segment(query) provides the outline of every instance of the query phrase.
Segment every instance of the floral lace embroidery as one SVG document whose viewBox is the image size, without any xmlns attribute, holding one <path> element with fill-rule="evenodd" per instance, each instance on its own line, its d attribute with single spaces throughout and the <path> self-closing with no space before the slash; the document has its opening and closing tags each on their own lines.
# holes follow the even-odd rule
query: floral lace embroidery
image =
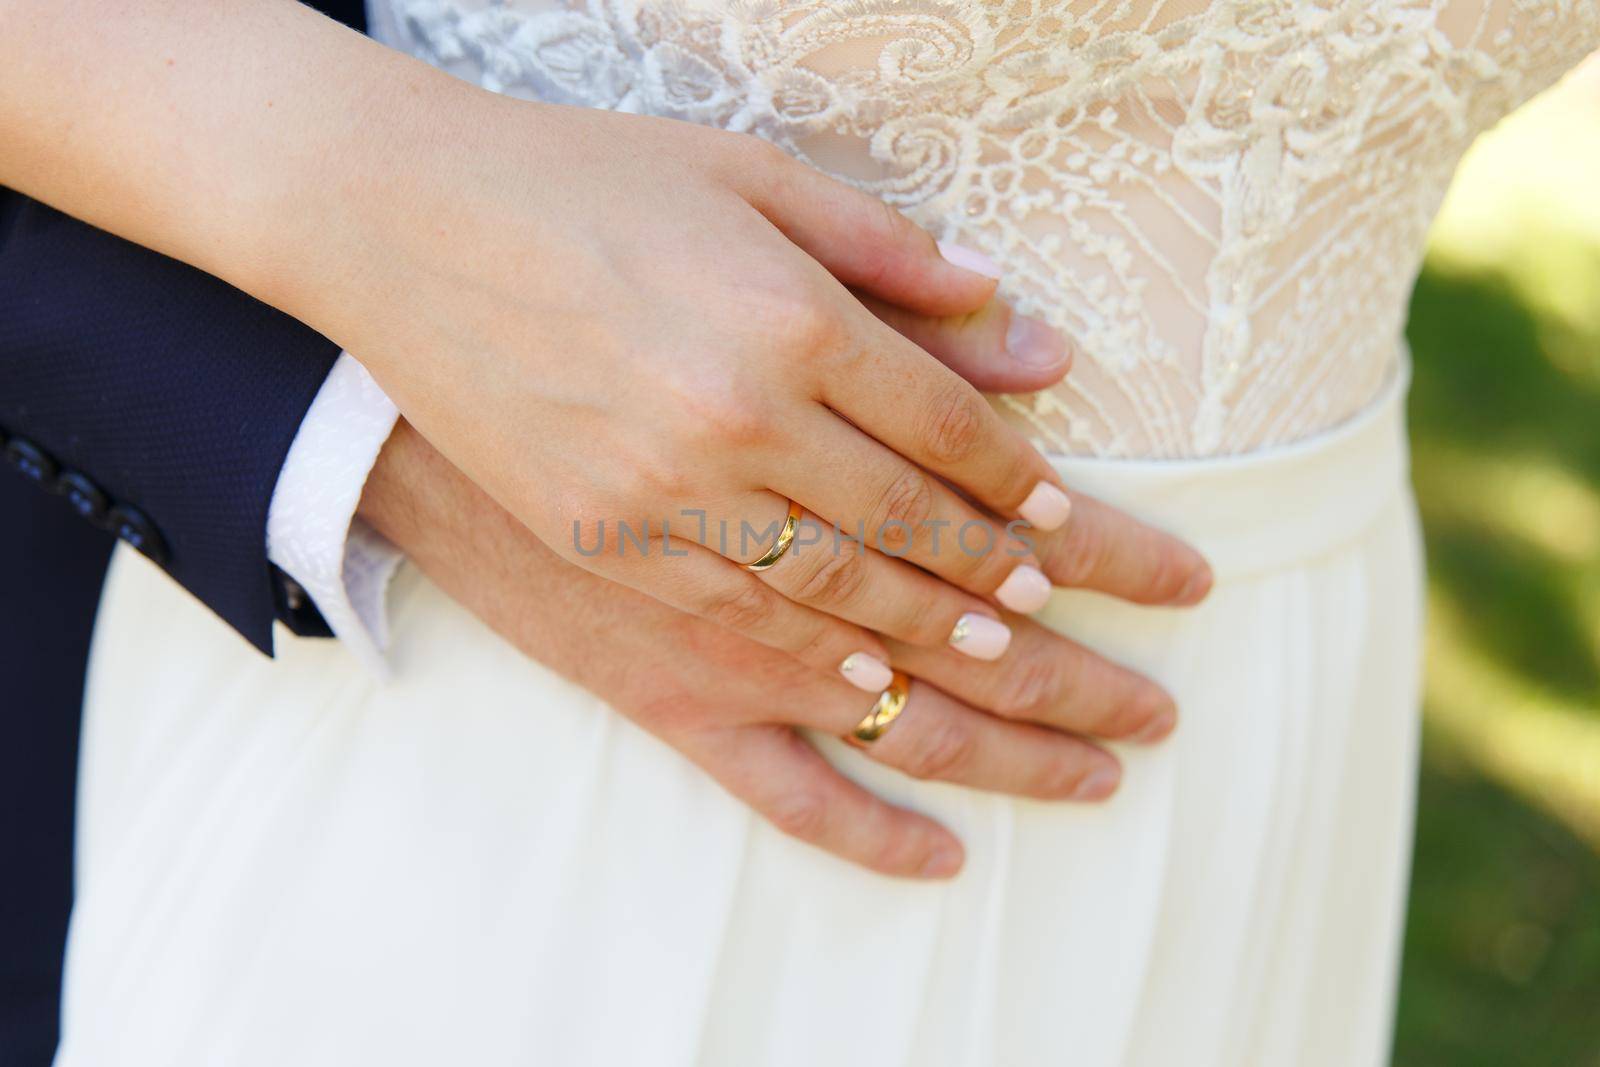
<svg viewBox="0 0 1600 1067">
<path fill-rule="evenodd" d="M 1005 296 L 1065 331 L 1083 356 L 1063 384 L 1038 394 L 995 399 L 1046 451 L 1113 456 L 1191 457 L 1241 452 L 1301 438 L 1340 422 L 1368 402 L 1395 370 L 1407 301 L 1429 225 L 1460 157 L 1478 133 L 1552 82 L 1600 42 L 1595 0 L 602 0 L 372 0 L 393 44 L 495 91 L 551 101 L 667 116 L 758 134 L 826 171 L 891 201 L 935 234 L 979 247 L 1006 265 Z"/>
</svg>

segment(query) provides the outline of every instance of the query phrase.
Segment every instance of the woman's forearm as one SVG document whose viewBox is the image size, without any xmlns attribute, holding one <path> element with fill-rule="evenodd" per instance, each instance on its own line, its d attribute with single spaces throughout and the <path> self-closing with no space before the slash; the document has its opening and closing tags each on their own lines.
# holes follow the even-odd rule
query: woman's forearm
<svg viewBox="0 0 1600 1067">
<path fill-rule="evenodd" d="M 380 175 L 419 165 L 399 124 L 415 127 L 429 97 L 483 94 L 354 33 L 293 0 L 103 0 L 90 4 L 0 1 L 0 182 L 119 235 L 188 262 L 280 306 L 293 302 L 296 286 L 316 284 L 313 263 L 339 256 L 336 247 L 349 237 L 351 206 L 370 207 Z"/>
</svg>

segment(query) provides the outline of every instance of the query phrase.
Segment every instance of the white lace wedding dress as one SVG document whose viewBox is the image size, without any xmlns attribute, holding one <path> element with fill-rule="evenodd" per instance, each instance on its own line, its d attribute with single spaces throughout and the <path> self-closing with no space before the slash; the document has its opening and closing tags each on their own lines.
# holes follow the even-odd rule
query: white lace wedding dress
<svg viewBox="0 0 1600 1067">
<path fill-rule="evenodd" d="M 381 38 L 496 91 L 664 115 L 752 132 L 893 202 L 936 233 L 986 250 L 1006 267 L 1005 295 L 1070 333 L 1082 354 L 1067 383 L 1039 396 L 996 398 L 1077 485 L 1192 539 L 1215 563 L 1217 590 L 1197 611 L 1135 609 L 1089 594 L 1059 593 L 1042 619 L 1163 681 L 1180 700 L 1181 729 L 1161 747 L 1125 750 L 1125 787 L 1104 807 L 1039 804 L 902 779 L 827 738 L 818 744 L 851 775 L 950 824 L 969 846 L 968 868 L 949 885 L 910 884 L 871 876 L 786 839 L 746 812 L 681 758 L 584 693 L 521 658 L 412 572 L 393 591 L 395 681 L 381 685 L 332 644 L 284 639 L 279 663 L 264 662 L 134 556 L 117 558 L 97 638 L 85 743 L 79 900 L 69 960 L 63 1065 L 143 1064 L 962 1065 L 1368 1065 L 1386 1057 L 1409 844 L 1416 723 L 1420 559 L 1405 474 L 1403 316 L 1429 220 L 1472 137 L 1600 45 L 1597 4 L 1578 0 L 379 0 L 373 22 Z"/>
</svg>

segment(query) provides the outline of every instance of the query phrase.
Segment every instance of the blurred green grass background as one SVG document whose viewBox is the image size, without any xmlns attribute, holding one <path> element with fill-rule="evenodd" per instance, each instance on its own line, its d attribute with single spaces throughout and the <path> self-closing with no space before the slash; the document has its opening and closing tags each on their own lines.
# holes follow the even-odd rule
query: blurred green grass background
<svg viewBox="0 0 1600 1067">
<path fill-rule="evenodd" d="M 1428 665 L 1420 804 L 1394 1057 L 1397 1067 L 1600 1067 L 1600 68 L 1595 61 L 1491 132 L 1469 154 L 1435 227 L 1425 268 L 1414 293 L 1408 331 L 1415 362 L 1411 407 L 1414 474 L 1429 550 Z"/>
</svg>

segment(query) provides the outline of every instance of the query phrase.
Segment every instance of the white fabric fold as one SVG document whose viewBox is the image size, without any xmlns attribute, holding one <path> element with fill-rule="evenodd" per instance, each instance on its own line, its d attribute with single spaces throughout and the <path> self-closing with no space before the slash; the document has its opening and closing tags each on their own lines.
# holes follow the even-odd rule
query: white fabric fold
<svg viewBox="0 0 1600 1067">
<path fill-rule="evenodd" d="M 282 1064 L 650 1064 L 662 1067 L 796 1067 L 862 1063 L 954 1067 L 1062 1063 L 1083 1067 L 1376 1067 L 1385 1061 L 1404 900 L 1417 728 L 1421 558 L 1405 469 L 1398 379 L 1375 409 L 1335 434 L 1248 460 L 1121 464 L 1064 460 L 1069 480 L 1192 539 L 1217 562 L 1218 585 L 1198 609 L 1139 608 L 1090 592 L 1060 592 L 1039 620 L 1163 683 L 1181 709 L 1176 734 L 1157 747 L 1116 746 L 1126 771 L 1120 792 L 1103 806 L 1032 801 L 906 778 L 831 737 L 815 739 L 827 759 L 887 799 L 938 818 L 966 843 L 967 868 L 947 885 L 873 876 L 786 837 L 754 816 L 678 753 L 505 643 L 412 568 L 392 588 L 394 680 L 383 686 L 329 641 L 284 640 L 279 663 L 265 662 L 137 555 L 119 551 L 107 584 L 91 669 L 80 790 L 81 864 L 68 959 L 61 1067 L 278 1067 Z"/>
</svg>

